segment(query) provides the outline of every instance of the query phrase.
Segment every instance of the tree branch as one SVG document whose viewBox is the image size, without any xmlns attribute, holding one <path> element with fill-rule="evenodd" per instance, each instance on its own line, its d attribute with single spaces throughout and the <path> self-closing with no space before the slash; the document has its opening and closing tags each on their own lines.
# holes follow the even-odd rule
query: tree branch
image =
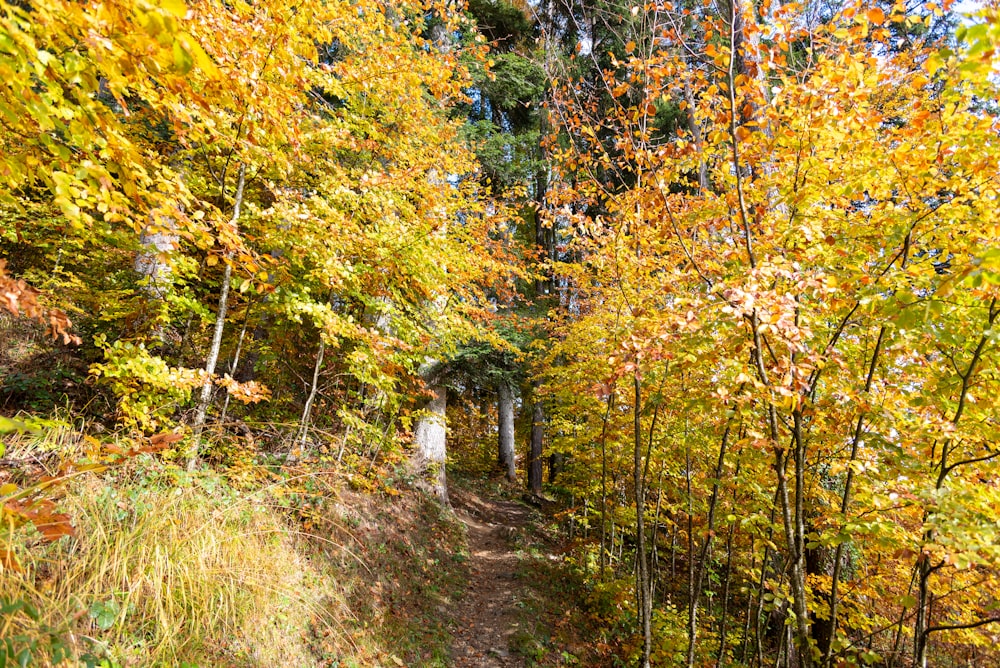
<svg viewBox="0 0 1000 668">
<path fill-rule="evenodd" d="M 969 629 L 978 627 L 993 623 L 1000 623 L 1000 617 L 994 617 L 978 620 L 978 621 L 961 624 L 944 625 L 932 626 L 926 629 L 924 633 L 928 635 L 933 632 L 941 631 Z"/>
</svg>

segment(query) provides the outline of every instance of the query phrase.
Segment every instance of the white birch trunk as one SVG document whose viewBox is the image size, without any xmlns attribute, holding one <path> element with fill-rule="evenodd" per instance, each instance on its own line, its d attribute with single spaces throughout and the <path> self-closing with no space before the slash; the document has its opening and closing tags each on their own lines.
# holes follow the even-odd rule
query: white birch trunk
<svg viewBox="0 0 1000 668">
<path fill-rule="evenodd" d="M 231 282 L 233 251 L 227 253 L 212 341 L 205 365 L 206 376 L 201 392 L 193 425 L 194 431 L 193 450 L 188 461 L 188 470 L 193 469 L 197 462 L 200 439 L 212 393 L 213 379 L 219 355 L 228 307 L 228 296 Z M 242 204 L 245 180 L 245 163 L 240 168 L 233 213 L 230 224 L 235 229 L 237 228 Z"/>
<path fill-rule="evenodd" d="M 144 249 L 137 254 L 134 263 L 134 270 L 146 279 L 145 292 L 151 297 L 159 300 L 163 300 L 172 281 L 172 269 L 169 263 L 164 260 L 164 255 L 174 250 L 178 240 L 173 219 L 165 218 L 153 221 L 145 227 L 140 236 L 140 243 Z"/>
<path fill-rule="evenodd" d="M 312 381 L 310 392 L 304 407 L 301 420 L 300 435 L 298 441 L 300 451 L 304 451 L 308 440 L 309 425 L 313 403 L 318 392 L 318 388 L 319 378 L 323 363 L 325 351 L 325 340 L 321 336 Z M 289 459 L 294 461 L 295 457 L 293 452 Z"/>
</svg>

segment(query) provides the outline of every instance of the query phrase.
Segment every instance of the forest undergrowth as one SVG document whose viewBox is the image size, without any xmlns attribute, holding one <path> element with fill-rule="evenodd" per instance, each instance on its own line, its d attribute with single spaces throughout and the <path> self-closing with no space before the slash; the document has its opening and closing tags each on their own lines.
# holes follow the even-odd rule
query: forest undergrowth
<svg viewBox="0 0 1000 668">
<path fill-rule="evenodd" d="M 3 535 L 8 567 L 0 570 L 0 644 L 10 665 L 52 665 L 71 658 L 93 666 L 342 666 L 447 665 L 449 609 L 466 582 L 462 525 L 425 494 L 409 489 L 348 479 L 345 473 L 302 464 L 295 467 L 263 466 L 190 473 L 157 455 L 142 454 L 102 472 L 77 472 L 47 494 L 59 513 L 47 522 L 68 521 L 64 536 L 46 541 L 46 523 L 5 528 Z M 53 465 L 57 458 L 78 460 L 90 436 L 50 425 L 36 434 L 7 436 L 3 485 L 14 485 L 26 467 Z"/>
<path fill-rule="evenodd" d="M 487 666 L 492 657 L 505 666 L 611 665 L 607 645 L 587 643 L 587 616 L 577 604 L 584 584 L 568 565 L 565 530 L 558 516 L 523 503 L 520 490 L 501 480 L 473 477 L 460 469 L 453 483 L 455 510 L 414 487 L 405 467 L 391 460 L 366 474 L 307 460 L 288 465 L 257 463 L 235 457 L 230 444 L 230 463 L 190 472 L 158 453 L 129 453 L 127 440 L 103 434 L 104 451 L 121 451 L 130 456 L 109 459 L 94 452 L 96 437 L 56 419 L 24 423 L 33 431 L 5 435 L 3 486 L 51 478 L 45 500 L 52 503 L 48 517 L 3 529 L 6 568 L 0 570 L 0 644 L 6 665 L 169 666 Z M 482 656 L 455 658 L 456 640 L 469 623 L 463 611 L 495 607 L 512 622 L 510 630 Z M 473 571 L 468 513 L 487 518 L 499 537 L 493 545 L 509 563 L 506 574 Z M 510 579 L 516 595 L 500 602 L 481 600 L 476 578 Z"/>
</svg>

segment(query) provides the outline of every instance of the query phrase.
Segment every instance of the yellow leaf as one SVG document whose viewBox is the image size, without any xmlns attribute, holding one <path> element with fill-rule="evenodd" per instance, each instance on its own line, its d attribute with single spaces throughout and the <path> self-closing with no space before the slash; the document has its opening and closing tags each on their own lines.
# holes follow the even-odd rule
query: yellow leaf
<svg viewBox="0 0 1000 668">
<path fill-rule="evenodd" d="M 219 70 L 210 56 L 204 50 L 196 39 L 188 33 L 180 33 L 178 37 L 183 43 L 194 62 L 201 71 L 210 76 L 215 76 L 219 74 Z"/>
<path fill-rule="evenodd" d="M 924 67 L 926 71 L 929 75 L 932 75 L 943 66 L 944 63 L 938 54 L 932 53 L 925 62 Z"/>
<path fill-rule="evenodd" d="M 184 0 L 161 0 L 161 7 L 168 12 L 178 18 L 184 18 L 187 12 L 187 8 Z"/>
</svg>

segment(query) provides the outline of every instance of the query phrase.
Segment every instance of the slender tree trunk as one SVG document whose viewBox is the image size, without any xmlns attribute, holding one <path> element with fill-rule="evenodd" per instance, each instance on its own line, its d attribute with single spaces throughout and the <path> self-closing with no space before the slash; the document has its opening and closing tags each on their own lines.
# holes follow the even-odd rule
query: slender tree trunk
<svg viewBox="0 0 1000 668">
<path fill-rule="evenodd" d="M 310 421 L 312 407 L 318 392 L 319 380 L 324 358 L 326 344 L 324 339 L 321 335 L 309 394 L 303 410 L 300 429 L 300 435 L 298 440 L 300 449 L 304 451 L 308 440 L 309 425 Z"/>
<path fill-rule="evenodd" d="M 236 370 L 239 364 L 240 359 L 250 316 L 251 304 L 247 309 L 241 330 L 238 340 L 237 347 L 232 360 L 229 373 L 230 377 L 235 378 Z M 225 420 L 230 402 L 231 397 L 227 388 L 222 411 L 219 419 L 220 423 L 225 423 Z"/>
<path fill-rule="evenodd" d="M 686 665 L 690 668 L 694 663 L 697 616 L 697 602 L 696 563 L 693 517 L 693 493 L 691 475 L 692 461 L 690 447 L 685 437 L 685 488 L 687 499 L 687 540 L 688 562 L 687 584 L 688 614 L 688 640 Z"/>
<path fill-rule="evenodd" d="M 697 616 L 701 590 L 715 532 L 715 520 L 719 497 L 720 485 L 725 465 L 728 443 L 732 425 L 731 420 L 726 426 L 722 437 L 715 469 L 710 500 L 705 537 L 697 561 L 697 572 L 694 565 L 695 555 L 691 554 L 692 563 L 690 568 L 688 641 L 687 664 L 688 668 L 693 668 L 695 659 L 695 648 L 697 628 Z M 688 491 L 690 499 L 690 471 L 688 471 Z M 688 453 L 688 466 L 690 466 L 690 457 Z M 693 536 L 689 542 L 693 547 Z"/>
<path fill-rule="evenodd" d="M 762 635 L 765 629 L 763 623 L 764 591 L 772 556 L 771 546 L 774 536 L 775 514 L 779 505 L 779 501 L 781 490 L 777 489 L 773 498 L 771 510 L 769 516 L 767 536 L 764 542 L 764 549 L 761 564 L 761 572 L 757 589 L 757 600 L 754 618 L 754 634 L 756 658 L 756 666 L 762 666 L 764 655 Z M 783 581 L 784 574 L 780 577 Z"/>
<path fill-rule="evenodd" d="M 844 543 L 840 542 L 836 545 L 831 585 L 828 633 L 817 633 L 817 643 L 823 657 L 823 668 L 829 668 L 832 658 L 832 642 L 836 637 L 838 625 L 839 585 L 842 568 Z M 854 475 L 853 465 L 857 458 L 863 430 L 865 413 L 862 411 L 858 416 L 852 440 L 848 464 L 844 491 L 841 502 L 841 514 L 846 521 L 851 498 Z M 864 389 L 865 395 L 870 393 L 886 329 L 883 325 L 880 329 L 869 367 Z"/>
<path fill-rule="evenodd" d="M 601 548 L 599 563 L 601 578 L 605 574 L 607 551 L 606 531 L 607 523 L 607 455 L 606 440 L 609 421 L 615 398 L 615 387 L 611 387 L 609 391 L 607 407 L 602 425 L 601 442 L 601 532 L 600 536 Z"/>
<path fill-rule="evenodd" d="M 903 627 L 906 617 L 906 612 L 907 608 L 903 606 L 900 612 L 894 636 L 893 647 L 887 662 L 887 668 L 895 668 L 896 660 L 899 655 L 901 642 L 903 633 Z M 915 568 L 907 590 L 907 596 L 910 596 L 913 586 L 918 574 Z"/>
<path fill-rule="evenodd" d="M 657 484 L 657 494 L 652 529 L 650 538 L 651 550 L 651 564 L 650 568 L 651 576 L 651 600 L 655 605 L 657 585 L 660 581 L 658 543 L 661 511 L 662 493 L 662 481 L 664 472 L 664 468 L 661 467 Z"/>
<path fill-rule="evenodd" d="M 754 598 L 750 589 L 747 599 L 747 604 L 743 623 L 741 649 L 740 650 L 740 659 L 741 663 L 746 663 L 749 645 L 750 627 L 754 607 L 753 606 Z M 751 560 L 749 573 L 752 573 L 756 565 L 755 542 L 755 536 L 751 533 L 750 540 L 749 552 Z"/>
<path fill-rule="evenodd" d="M 916 618 L 914 626 L 914 667 L 919 668 L 927 668 L 927 646 L 930 624 L 930 608 L 931 600 L 929 584 L 930 575 L 941 565 L 931 566 L 929 554 L 922 551 L 918 558 L 918 588 Z M 1000 312 L 997 306 L 997 299 L 993 298 L 989 306 L 987 320 L 982 334 L 964 373 L 958 373 L 961 383 L 958 394 L 958 402 L 951 422 L 956 428 L 964 413 L 969 391 L 986 346 L 992 333 L 992 328 Z M 940 491 L 944 486 L 950 472 L 956 467 L 976 460 L 948 462 L 954 442 L 951 438 L 942 443 L 939 461 L 934 464 L 939 469 L 934 490 Z M 931 529 L 924 534 L 924 544 L 931 543 L 936 537 L 935 531 Z"/>
<path fill-rule="evenodd" d="M 543 471 L 543 460 L 542 456 L 543 448 L 544 422 L 544 409 L 540 400 L 536 397 L 534 401 L 532 419 L 528 467 L 528 487 L 530 492 L 539 497 L 542 491 Z"/>
<path fill-rule="evenodd" d="M 506 380 L 502 380 L 497 384 L 498 406 L 498 461 L 501 467 L 505 470 L 508 481 L 516 483 L 516 462 L 514 432 L 514 403 L 513 394 L 510 386 Z"/>
<path fill-rule="evenodd" d="M 648 570 L 648 562 L 646 552 L 645 529 L 644 522 L 645 496 L 642 453 L 641 406 L 641 383 L 638 371 L 634 375 L 634 448 L 633 456 L 637 538 L 636 552 L 637 574 L 637 601 L 643 644 L 641 667 L 649 668 L 652 645 L 650 580 Z"/>
<path fill-rule="evenodd" d="M 913 667 L 918 668 L 927 668 L 927 629 L 930 625 L 929 602 L 929 589 L 928 582 L 933 570 L 927 555 L 922 555 L 923 559 L 918 563 L 918 599 L 914 629 L 914 658 Z"/>
<path fill-rule="evenodd" d="M 670 561 L 670 580 L 673 585 L 676 581 L 676 568 L 677 546 L 677 536 L 678 526 L 676 521 L 672 522 L 671 538 Z"/>
<path fill-rule="evenodd" d="M 188 469 L 193 470 L 198 460 L 201 436 L 212 394 L 213 378 L 221 346 L 228 306 L 228 297 L 231 283 L 233 251 L 229 250 L 226 254 L 225 265 L 212 341 L 205 366 L 206 377 L 201 392 L 193 425 L 194 431 L 193 447 L 188 460 Z M 240 168 L 232 218 L 229 224 L 237 230 L 243 199 L 245 180 L 245 164 L 241 164 Z"/>
<path fill-rule="evenodd" d="M 805 511 L 804 507 L 806 458 L 805 443 L 802 426 L 802 410 L 796 410 L 793 414 L 795 485 L 794 503 L 795 507 L 794 517 L 795 525 L 794 531 L 795 543 L 793 549 L 795 559 L 793 565 L 791 576 L 794 580 L 791 584 L 794 598 L 793 603 L 796 616 L 796 642 L 789 646 L 789 652 L 797 651 L 803 668 L 810 668 L 812 663 L 811 631 L 809 614 L 806 599 L 806 588 Z"/>
<path fill-rule="evenodd" d="M 803 668 L 809 668 L 812 664 L 811 656 L 808 612 L 805 600 L 805 584 L 803 563 L 804 555 L 798 552 L 797 530 L 793 524 L 793 516 L 788 487 L 786 472 L 787 451 L 779 448 L 776 452 L 775 468 L 778 476 L 778 488 L 784 533 L 790 556 L 789 575 L 789 583 L 793 599 L 792 603 L 796 619 L 796 634 Z M 789 647 L 789 654 L 794 647 Z"/>
<path fill-rule="evenodd" d="M 616 527 L 616 524 L 612 518 L 610 529 L 609 545 L 608 558 L 608 566 L 611 567 L 613 566 L 614 551 L 615 547 Z"/>
<path fill-rule="evenodd" d="M 722 599 L 722 613 L 720 621 L 719 644 L 717 668 L 724 666 L 726 657 L 727 629 L 727 623 L 732 571 L 733 543 L 736 526 L 735 524 L 731 524 L 728 531 L 726 543 L 726 559 Z"/>
<path fill-rule="evenodd" d="M 687 121 L 695 145 L 695 149 L 698 155 L 698 179 L 699 187 L 702 192 L 707 192 L 709 187 L 707 164 L 704 158 L 702 132 L 701 127 L 696 115 L 697 105 L 689 83 L 684 83 L 684 92 L 688 115 Z"/>
</svg>

